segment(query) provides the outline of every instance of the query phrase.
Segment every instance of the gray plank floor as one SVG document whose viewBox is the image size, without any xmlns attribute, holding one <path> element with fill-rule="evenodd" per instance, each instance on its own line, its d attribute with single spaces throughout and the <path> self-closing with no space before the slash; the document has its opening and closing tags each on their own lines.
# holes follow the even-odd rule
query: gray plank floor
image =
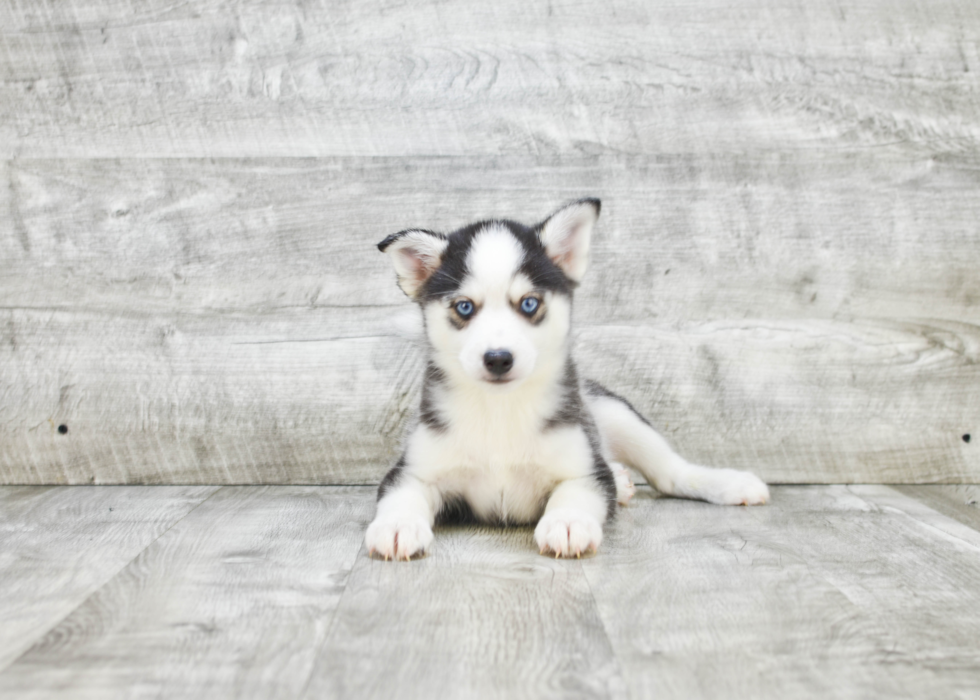
<svg viewBox="0 0 980 700">
<path fill-rule="evenodd" d="M 529 529 L 441 528 L 429 556 L 414 562 L 389 563 L 368 559 L 360 540 L 373 512 L 374 487 L 4 487 L 0 490 L 0 696 L 6 698 L 179 698 L 728 697 L 980 697 L 980 523 L 977 486 L 776 486 L 770 507 L 726 508 L 661 497 L 645 487 L 610 527 L 600 554 L 580 561 L 555 560 L 537 555 Z"/>
</svg>

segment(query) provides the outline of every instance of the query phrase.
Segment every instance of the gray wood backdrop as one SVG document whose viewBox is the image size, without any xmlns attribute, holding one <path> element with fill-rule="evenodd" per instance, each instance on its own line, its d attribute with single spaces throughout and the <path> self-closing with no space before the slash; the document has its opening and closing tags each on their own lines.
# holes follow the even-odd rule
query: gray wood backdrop
<svg viewBox="0 0 980 700">
<path fill-rule="evenodd" d="M 593 194 L 604 201 L 592 270 L 577 298 L 577 353 L 585 372 L 631 398 L 690 459 L 751 469 L 776 482 L 979 482 L 980 468 L 980 4 L 973 0 L 580 2 L 226 2 L 3 0 L 0 23 L 0 481 L 7 483 L 372 483 L 386 471 L 419 394 L 420 351 L 409 330 L 411 312 L 375 242 L 406 225 L 446 230 L 489 215 L 536 221 L 564 200 Z"/>
</svg>

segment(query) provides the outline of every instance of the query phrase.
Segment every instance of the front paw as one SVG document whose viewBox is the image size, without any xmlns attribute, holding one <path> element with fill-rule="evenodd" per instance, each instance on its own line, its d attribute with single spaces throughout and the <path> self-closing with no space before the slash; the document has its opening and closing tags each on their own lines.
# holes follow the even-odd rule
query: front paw
<svg viewBox="0 0 980 700">
<path fill-rule="evenodd" d="M 602 539 L 602 526 L 592 515 L 578 510 L 561 508 L 547 512 L 538 523 L 534 535 L 541 553 L 551 552 L 557 557 L 562 556 L 566 557 L 573 556 L 579 557 L 590 550 L 597 551 Z"/>
<path fill-rule="evenodd" d="M 371 556 L 376 555 L 385 559 L 403 559 L 407 561 L 414 556 L 423 554 L 433 540 L 433 533 L 427 520 L 421 516 L 407 513 L 397 514 L 390 513 L 376 518 L 368 527 L 365 536 L 365 544 Z"/>
<path fill-rule="evenodd" d="M 716 487 L 708 500 L 713 503 L 727 505 L 762 505 L 767 503 L 770 497 L 768 486 L 752 473 L 730 469 L 718 469 Z"/>
</svg>

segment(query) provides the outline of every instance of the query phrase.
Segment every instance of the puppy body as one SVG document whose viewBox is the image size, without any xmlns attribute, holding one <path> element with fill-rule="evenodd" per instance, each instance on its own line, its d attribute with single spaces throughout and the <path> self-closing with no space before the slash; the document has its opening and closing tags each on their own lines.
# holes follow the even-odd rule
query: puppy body
<svg viewBox="0 0 980 700">
<path fill-rule="evenodd" d="M 540 550 L 567 557 L 599 548 L 603 522 L 614 515 L 616 501 L 626 503 L 634 491 L 623 463 L 635 468 L 663 493 L 723 503 L 763 504 L 769 496 L 766 486 L 750 473 L 693 466 L 678 456 L 629 403 L 594 382 L 581 382 L 569 348 L 572 291 L 586 270 L 592 230 L 599 213 L 598 199 L 572 202 L 534 228 L 509 221 L 478 222 L 448 235 L 412 229 L 388 237 L 378 247 L 393 257 L 401 288 L 422 307 L 429 353 L 417 423 L 408 434 L 404 454 L 380 485 L 377 515 L 365 534 L 368 549 L 385 558 L 409 558 L 430 546 L 436 521 L 465 520 L 503 524 L 537 523 L 535 537 Z"/>
</svg>

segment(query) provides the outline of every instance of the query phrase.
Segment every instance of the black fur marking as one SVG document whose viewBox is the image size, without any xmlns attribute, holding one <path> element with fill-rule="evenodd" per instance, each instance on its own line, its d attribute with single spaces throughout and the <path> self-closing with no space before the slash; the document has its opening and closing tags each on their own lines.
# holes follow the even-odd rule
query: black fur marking
<svg viewBox="0 0 980 700">
<path fill-rule="evenodd" d="M 564 272 L 547 256 L 535 233 L 530 241 L 522 240 L 526 253 L 525 259 L 520 269 L 522 273 L 526 275 L 535 289 L 549 291 L 571 297 L 572 292 L 577 284 L 565 276 Z"/>
<path fill-rule="evenodd" d="M 434 386 L 442 383 L 445 379 L 444 372 L 431 362 L 427 365 L 423 379 L 422 395 L 419 413 L 419 421 L 438 433 L 444 432 L 449 428 L 438 411 L 433 395 Z"/>
<path fill-rule="evenodd" d="M 478 517 L 464 497 L 459 494 L 445 497 L 443 505 L 436 517 L 435 522 L 436 526 L 449 525 L 462 525 L 477 524 L 492 527 L 518 527 L 536 524 L 544 512 L 550 494 L 543 497 L 540 502 L 537 515 L 528 520 L 521 519 L 519 520 L 504 518 L 496 511 L 488 514 L 484 517 Z"/>
<path fill-rule="evenodd" d="M 617 495 L 617 490 L 614 476 L 610 467 L 601 454 L 601 443 L 598 429 L 591 414 L 584 410 L 584 418 L 582 425 L 591 448 L 593 459 L 593 475 L 606 496 L 607 508 L 606 520 L 612 520 L 616 513 Z"/>
<path fill-rule="evenodd" d="M 558 411 L 545 422 L 545 430 L 568 425 L 580 425 L 585 433 L 591 449 L 593 461 L 593 475 L 606 496 L 607 504 L 607 519 L 611 519 L 616 512 L 617 494 L 615 479 L 611 469 L 602 455 L 600 434 L 593 417 L 584 404 L 581 394 L 576 367 L 573 361 L 569 356 L 561 383 L 563 391 L 563 399 Z"/>
<path fill-rule="evenodd" d="M 535 289 L 549 291 L 567 296 L 571 295 L 576 283 L 567 277 L 564 273 L 551 259 L 547 254 L 538 236 L 539 229 L 535 229 L 524 235 L 515 234 L 525 250 L 525 259 L 519 271 L 526 275 Z"/>
<path fill-rule="evenodd" d="M 556 413 L 545 422 L 545 429 L 551 429 L 566 425 L 582 424 L 585 411 L 578 380 L 577 369 L 573 360 L 569 357 L 566 362 L 565 371 L 561 380 L 562 395 L 562 401 Z"/>
<path fill-rule="evenodd" d="M 474 237 L 488 222 L 479 222 L 460 229 L 447 236 L 448 244 L 443 252 L 441 265 L 426 282 L 419 296 L 421 303 L 440 299 L 455 294 L 467 276 L 466 260 Z"/>
<path fill-rule="evenodd" d="M 587 379 L 584 383 L 587 395 L 610 398 L 621 402 L 643 422 L 652 428 L 651 423 L 638 411 L 634 407 L 629 401 L 609 390 L 594 380 Z"/>
<path fill-rule="evenodd" d="M 520 244 L 524 252 L 524 260 L 519 270 L 528 277 L 535 289 L 570 295 L 575 285 L 547 255 L 539 238 L 540 225 L 532 228 L 511 220 L 489 220 L 475 223 L 460 229 L 446 237 L 449 242 L 442 256 L 440 268 L 427 280 L 419 299 L 424 302 L 436 300 L 456 293 L 467 275 L 466 260 L 475 236 L 487 227 L 495 225 L 506 228 Z"/>
<path fill-rule="evenodd" d="M 378 491 L 378 500 L 381 500 L 390 489 L 396 486 L 400 480 L 401 475 L 405 467 L 405 457 L 403 454 L 397 462 L 389 471 L 380 483 Z"/>
<path fill-rule="evenodd" d="M 585 380 L 584 384 L 586 395 L 609 398 L 620 402 L 624 405 L 645 424 L 652 427 L 649 421 L 633 407 L 629 401 L 609 390 L 594 380 Z M 597 477 L 608 492 L 609 486 L 606 482 L 607 477 L 612 489 L 612 501 L 611 512 L 615 511 L 616 494 L 615 479 L 610 468 L 599 455 L 595 469 L 599 470 L 599 461 L 601 461 L 608 476 L 597 473 Z M 592 421 L 591 425 L 596 434 L 596 441 L 598 441 L 598 431 L 590 414 L 588 419 Z M 594 438 L 589 436 L 590 444 Z M 587 427 L 586 431 L 588 436 L 589 432 Z M 593 446 L 594 453 L 597 448 Z"/>
<path fill-rule="evenodd" d="M 482 522 L 475 514 L 466 500 L 460 495 L 445 496 L 442 506 L 435 519 L 435 525 L 452 525 L 475 524 Z"/>
<path fill-rule="evenodd" d="M 383 252 L 395 241 L 413 231 L 426 233 L 449 242 L 442 254 L 440 266 L 426 282 L 417 300 L 423 303 L 444 297 L 457 291 L 466 277 L 466 259 L 474 237 L 487 226 L 498 225 L 507 228 L 521 244 L 525 252 L 524 261 L 520 269 L 537 289 L 569 295 L 578 284 L 567 277 L 561 269 L 548 256 L 538 236 L 550 217 L 542 222 L 532 227 L 510 220 L 486 220 L 467 225 L 447 235 L 423 229 L 407 229 L 387 236 L 377 247 Z M 584 198 L 567 204 L 563 208 L 586 203 L 594 206 L 597 217 L 601 210 L 601 201 L 596 198 Z"/>
</svg>

